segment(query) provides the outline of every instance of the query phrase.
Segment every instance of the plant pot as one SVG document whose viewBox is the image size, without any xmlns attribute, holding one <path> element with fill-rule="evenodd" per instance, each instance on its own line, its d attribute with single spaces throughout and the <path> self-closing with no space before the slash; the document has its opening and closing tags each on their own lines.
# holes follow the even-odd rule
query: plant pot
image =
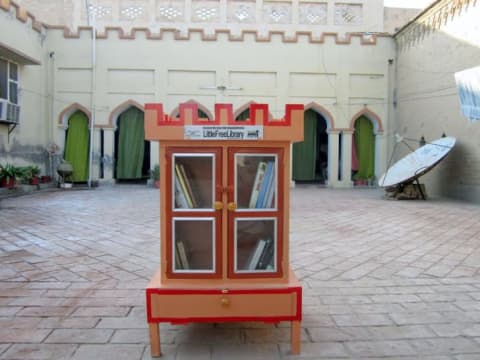
<svg viewBox="0 0 480 360">
<path fill-rule="evenodd" d="M 36 177 L 32 177 L 29 182 L 30 185 L 38 185 L 40 182 L 40 178 L 35 176 Z"/>
<path fill-rule="evenodd" d="M 41 183 L 47 183 L 51 182 L 51 176 L 45 175 L 43 177 L 42 175 L 40 179 Z"/>
<path fill-rule="evenodd" d="M 1 186 L 7 188 L 13 188 L 15 185 L 15 178 L 11 177 L 9 178 L 2 178 L 1 181 Z"/>
<path fill-rule="evenodd" d="M 358 179 L 354 180 L 354 185 L 357 186 L 366 186 L 367 184 L 367 180 L 361 179 Z"/>
</svg>

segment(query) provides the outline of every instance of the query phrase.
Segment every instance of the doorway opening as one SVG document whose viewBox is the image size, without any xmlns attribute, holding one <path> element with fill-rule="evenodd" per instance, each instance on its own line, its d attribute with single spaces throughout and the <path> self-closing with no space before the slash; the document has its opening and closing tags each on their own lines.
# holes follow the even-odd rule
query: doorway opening
<svg viewBox="0 0 480 360">
<path fill-rule="evenodd" d="M 328 164 L 329 156 L 328 151 L 329 147 L 328 144 L 327 121 L 322 115 L 311 109 L 304 112 L 304 141 L 293 145 L 293 180 L 298 183 L 310 183 L 325 184 L 328 179 Z"/>
<path fill-rule="evenodd" d="M 66 137 L 65 142 L 65 151 L 64 156 L 65 160 L 71 164 L 73 169 L 73 173 L 70 177 L 71 182 L 82 183 L 88 181 L 89 169 L 89 149 L 90 137 L 88 116 L 83 112 L 77 109 L 68 119 L 68 127 L 65 134 Z"/>
<path fill-rule="evenodd" d="M 114 137 L 114 178 L 122 182 L 144 183 L 150 176 L 150 142 L 145 140 L 144 125 L 144 112 L 137 108 L 132 106 L 119 115 L 117 122 L 117 127 Z"/>
</svg>

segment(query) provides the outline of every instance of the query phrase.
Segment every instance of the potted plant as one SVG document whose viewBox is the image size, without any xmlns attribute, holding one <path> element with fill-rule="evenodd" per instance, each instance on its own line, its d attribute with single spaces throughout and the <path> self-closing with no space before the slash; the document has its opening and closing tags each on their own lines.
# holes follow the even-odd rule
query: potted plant
<svg viewBox="0 0 480 360">
<path fill-rule="evenodd" d="M 23 178 L 25 182 L 31 185 L 38 185 L 40 182 L 39 173 L 40 175 L 40 169 L 37 165 L 33 165 L 31 166 L 27 166 L 23 168 Z"/>
<path fill-rule="evenodd" d="M 160 181 L 159 183 L 160 177 L 160 168 L 158 164 L 154 166 L 154 167 L 150 172 L 150 174 L 156 188 L 159 188 L 160 186 Z"/>
<path fill-rule="evenodd" d="M 11 164 L 7 163 L 7 164 L 1 167 L 1 176 L 0 174 L 1 180 L 1 186 L 4 187 L 9 188 L 13 188 L 15 184 L 16 180 L 16 178 L 20 177 L 22 174 L 21 169 Z"/>
<path fill-rule="evenodd" d="M 40 178 L 41 183 L 49 183 L 53 180 L 51 180 L 51 176 L 47 175 L 42 175 Z"/>
</svg>

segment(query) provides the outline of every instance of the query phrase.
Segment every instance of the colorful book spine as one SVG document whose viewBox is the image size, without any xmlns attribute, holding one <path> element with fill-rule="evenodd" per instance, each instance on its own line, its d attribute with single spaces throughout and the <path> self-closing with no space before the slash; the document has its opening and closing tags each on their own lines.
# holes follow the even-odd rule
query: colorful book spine
<svg viewBox="0 0 480 360">
<path fill-rule="evenodd" d="M 180 184 L 181 190 L 183 193 L 186 199 L 187 203 L 187 208 L 193 208 L 193 203 L 191 198 L 189 195 L 186 183 L 179 166 L 178 164 L 175 164 L 175 172 Z"/>
<path fill-rule="evenodd" d="M 194 208 L 198 208 L 198 202 L 197 202 L 195 194 L 192 189 L 191 183 L 191 178 L 188 174 L 183 164 L 179 164 L 180 171 L 183 177 L 186 187 L 189 196 L 192 202 L 192 207 Z"/>
<path fill-rule="evenodd" d="M 187 208 L 189 207 L 183 190 L 182 189 L 178 178 L 175 174 L 174 180 L 175 184 L 175 204 L 177 208 Z"/>
<path fill-rule="evenodd" d="M 267 162 L 266 170 L 265 171 L 265 175 L 262 181 L 255 208 L 264 208 L 265 196 L 268 189 L 268 187 L 270 180 L 272 172 L 273 164 L 273 162 Z"/>
<path fill-rule="evenodd" d="M 256 267 L 254 268 L 257 270 L 264 270 L 266 269 L 268 264 L 270 263 L 273 256 L 274 250 L 274 244 L 273 239 L 267 239 L 266 242 L 265 246 L 263 249 L 262 254 L 261 254 Z"/>
<path fill-rule="evenodd" d="M 255 270 L 257 266 L 261 256 L 266 244 L 266 240 L 264 239 L 259 239 L 251 256 L 248 263 L 248 270 Z"/>
<path fill-rule="evenodd" d="M 176 250 L 178 253 L 181 267 L 180 265 L 180 269 L 182 270 L 187 270 L 190 268 L 189 264 L 185 247 L 183 242 L 181 241 L 176 241 Z"/>
<path fill-rule="evenodd" d="M 258 197 L 262 184 L 264 178 L 267 165 L 266 162 L 260 161 L 258 164 L 253 187 L 251 193 L 249 204 L 249 208 L 255 208 L 256 206 L 257 201 Z"/>
<path fill-rule="evenodd" d="M 262 207 L 269 208 L 274 208 L 274 197 L 276 190 L 276 186 L 277 182 L 276 179 L 275 164 L 272 169 L 272 171 L 269 184 L 267 189 L 267 193 L 265 199 L 264 206 Z"/>
</svg>

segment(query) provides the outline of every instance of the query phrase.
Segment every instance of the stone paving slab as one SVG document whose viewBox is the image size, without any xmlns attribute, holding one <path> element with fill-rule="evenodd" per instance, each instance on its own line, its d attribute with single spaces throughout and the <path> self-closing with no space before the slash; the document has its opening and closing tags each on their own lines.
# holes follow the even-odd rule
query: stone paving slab
<svg viewBox="0 0 480 360">
<path fill-rule="evenodd" d="M 177 360 L 268 359 L 455 360 L 479 360 L 480 353 L 480 206 L 441 199 L 422 201 L 384 201 L 381 190 L 334 190 L 310 186 L 291 189 L 291 263 L 304 288 L 302 335 L 302 354 L 290 355 L 289 322 L 276 325 L 257 323 L 197 324 L 181 325 L 161 324 L 163 358 Z M 0 200 L 0 360 L 33 359 L 114 359 L 151 360 L 143 290 L 159 264 L 159 191 L 145 186 L 117 185 L 86 191 L 53 191 Z"/>
</svg>

